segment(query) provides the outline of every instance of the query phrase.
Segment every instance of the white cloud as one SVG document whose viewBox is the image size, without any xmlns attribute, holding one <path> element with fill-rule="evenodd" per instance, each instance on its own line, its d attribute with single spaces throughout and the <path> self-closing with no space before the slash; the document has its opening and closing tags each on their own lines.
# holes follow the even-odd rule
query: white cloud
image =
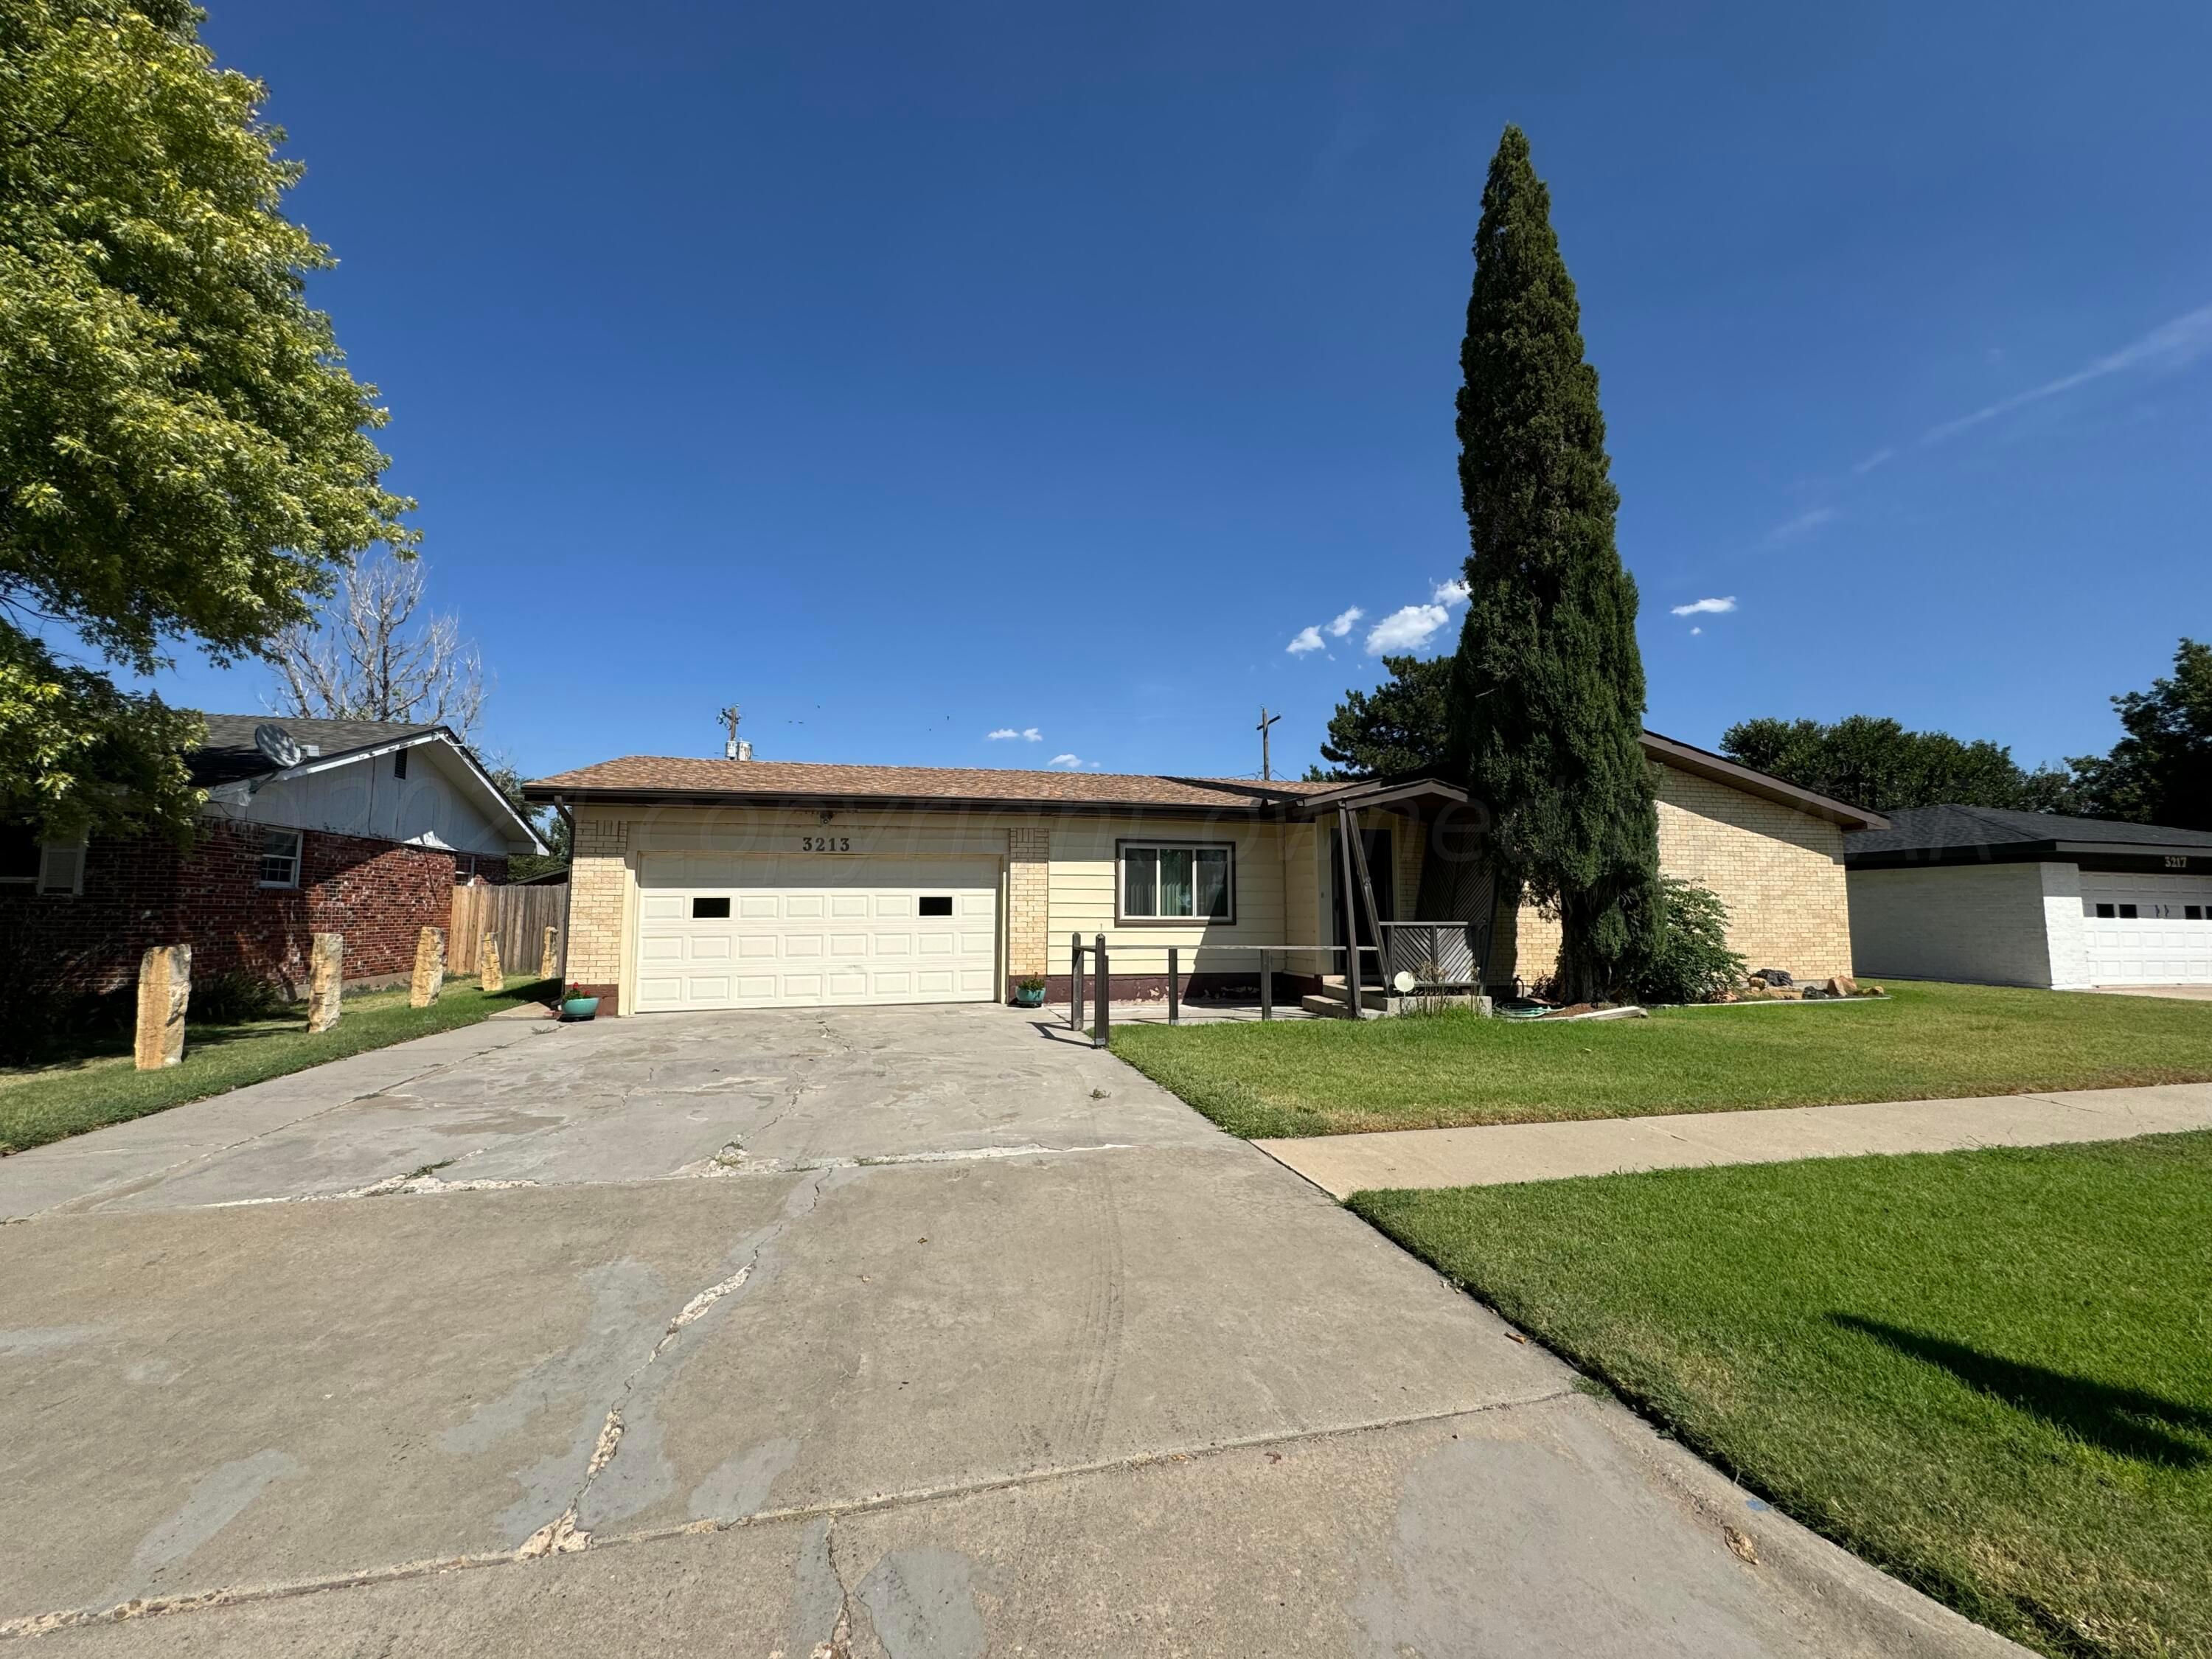
<svg viewBox="0 0 2212 1659">
<path fill-rule="evenodd" d="M 1693 636 L 1702 635 L 1703 629 L 1701 626 L 1693 626 L 1689 632 Z"/>
<path fill-rule="evenodd" d="M 2212 349 L 2212 305 L 2171 320 L 2118 351 L 2095 360 L 2081 369 L 1996 402 L 1966 416 L 1931 428 L 1919 441 L 1923 447 L 1936 445 L 2017 409 L 2054 397 L 2103 378 L 2139 368 L 2177 369 Z"/>
<path fill-rule="evenodd" d="M 1079 757 L 1072 753 L 1062 753 L 1054 756 L 1048 763 L 1050 766 L 1073 769 L 1079 768 L 1084 764 Z"/>
<path fill-rule="evenodd" d="M 1326 631 L 1332 637 L 1341 639 L 1348 635 L 1353 626 L 1365 613 L 1360 607 L 1353 606 L 1340 613 L 1326 625 Z"/>
<path fill-rule="evenodd" d="M 1309 625 L 1292 638 L 1285 650 L 1291 654 L 1302 654 L 1324 648 L 1324 642 L 1317 628 Z"/>
<path fill-rule="evenodd" d="M 987 734 L 988 740 L 1024 740 L 1030 742 L 1041 741 L 1041 732 L 1038 728 L 1033 727 L 1018 730 L 1011 727 L 994 729 Z"/>
<path fill-rule="evenodd" d="M 1432 595 L 1433 602 L 1450 609 L 1468 602 L 1470 592 L 1468 584 L 1462 579 L 1436 585 Z"/>
<path fill-rule="evenodd" d="M 1877 449 L 1853 465 L 1851 471 L 1856 476 L 1864 476 L 1893 459 L 1896 453 L 1893 447 L 1885 446 Z"/>
<path fill-rule="evenodd" d="M 1449 623 L 1450 614 L 1443 605 L 1433 604 L 1403 606 L 1378 623 L 1369 633 L 1364 647 L 1370 655 L 1415 651 Z"/>
<path fill-rule="evenodd" d="M 1777 526 L 1767 533 L 1766 542 L 1770 544 L 1790 541 L 1833 521 L 1840 516 L 1837 509 L 1827 507 L 1818 507 L 1808 510 Z"/>
<path fill-rule="evenodd" d="M 1704 614 L 1723 614 L 1734 611 L 1737 607 L 1737 599 L 1733 596 L 1704 598 L 1693 602 L 1672 607 L 1672 615 L 1683 617 Z"/>
</svg>

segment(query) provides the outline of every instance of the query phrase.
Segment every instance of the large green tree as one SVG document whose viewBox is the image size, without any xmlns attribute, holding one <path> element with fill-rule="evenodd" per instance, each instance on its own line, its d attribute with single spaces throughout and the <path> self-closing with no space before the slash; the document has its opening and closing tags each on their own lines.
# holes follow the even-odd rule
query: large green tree
<svg viewBox="0 0 2212 1659">
<path fill-rule="evenodd" d="M 283 132 L 259 119 L 260 85 L 216 65 L 195 33 L 201 13 L 173 0 L 0 0 L 0 816 L 52 830 L 184 827 L 197 805 L 178 753 L 196 729 L 190 716 L 118 689 L 96 662 L 149 676 L 184 643 L 222 663 L 264 652 L 284 627 L 301 622 L 339 569 L 371 544 L 412 545 L 400 515 L 413 504 L 379 487 L 385 459 L 368 434 L 385 421 L 373 389 L 348 374 L 327 319 L 305 302 L 304 280 L 332 256 L 280 210 L 300 165 L 276 155 Z"/>
<path fill-rule="evenodd" d="M 1492 162 L 1483 195 L 1457 406 L 1461 483 L 1473 549 L 1465 568 L 1470 605 L 1455 658 L 1450 702 L 1452 754 L 1474 794 L 1492 808 L 1502 866 L 1559 915 L 1563 936 L 1557 989 L 1571 1000 L 1605 994 L 1629 971 L 1659 913 L 1654 787 L 1639 744 L 1646 685 L 1635 632 L 1638 595 L 1614 547 L 1617 492 L 1610 481 L 1595 370 L 1585 361 L 1577 297 L 1550 222 L 1548 191 L 1534 170 L 1525 135 L 1509 125 Z"/>
<path fill-rule="evenodd" d="M 1385 655 L 1381 660 L 1389 678 L 1371 691 L 1350 689 L 1332 715 L 1321 751 L 1328 768 L 1309 768 L 1309 781 L 1409 775 L 1437 771 L 1447 763 L 1453 665 L 1450 658 L 1425 659 L 1410 655 Z"/>
<path fill-rule="evenodd" d="M 2051 812 L 2077 810 L 2073 781 L 2064 771 L 2045 768 L 2030 774 L 2016 764 L 2007 748 L 1985 739 L 1963 741 L 1944 732 L 1910 732 L 1893 719 L 1853 715 L 1829 725 L 1810 720 L 1753 719 L 1730 726 L 1721 738 L 1721 752 L 1744 765 L 1879 813 L 1942 803 Z"/>
<path fill-rule="evenodd" d="M 2212 831 L 2212 646 L 2184 637 L 2175 653 L 2172 677 L 2155 678 L 2149 691 L 2128 693 L 2112 699 L 2126 734 L 2108 755 L 2073 759 L 2081 795 L 2096 814 L 2185 829 Z"/>
</svg>

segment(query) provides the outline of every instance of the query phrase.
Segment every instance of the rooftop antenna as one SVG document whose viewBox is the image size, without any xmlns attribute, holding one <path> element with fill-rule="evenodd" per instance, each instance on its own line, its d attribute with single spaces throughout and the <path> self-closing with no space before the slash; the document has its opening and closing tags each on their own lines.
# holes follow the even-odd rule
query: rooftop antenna
<svg viewBox="0 0 2212 1659">
<path fill-rule="evenodd" d="M 1261 738 L 1262 748 L 1262 781 L 1271 781 L 1272 777 L 1269 744 L 1269 728 L 1281 719 L 1280 714 L 1270 715 L 1266 707 L 1261 705 L 1261 718 L 1257 729 Z"/>
<path fill-rule="evenodd" d="M 750 760 L 751 746 L 749 741 L 741 742 L 736 734 L 742 718 L 740 706 L 732 704 L 721 708 L 715 719 L 727 729 L 724 758 L 733 761 Z"/>
</svg>

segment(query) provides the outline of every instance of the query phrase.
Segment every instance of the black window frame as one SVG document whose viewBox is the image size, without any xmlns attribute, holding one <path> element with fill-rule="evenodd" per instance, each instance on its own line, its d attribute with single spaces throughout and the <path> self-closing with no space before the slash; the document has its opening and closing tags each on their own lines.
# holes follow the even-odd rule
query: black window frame
<svg viewBox="0 0 2212 1659">
<path fill-rule="evenodd" d="M 1115 839 L 1113 873 L 1116 927 L 1204 927 L 1236 926 L 1237 915 L 1237 844 L 1232 841 L 1196 840 L 1169 836 L 1132 836 Z M 1126 887 L 1126 855 L 1130 848 L 1221 851 L 1226 854 L 1224 884 L 1225 915 L 1193 915 L 1187 916 L 1138 915 L 1128 911 Z M 1193 901 L 1195 906 L 1195 862 L 1194 859 Z"/>
<path fill-rule="evenodd" d="M 404 781 L 408 775 L 408 750 L 404 748 L 395 751 L 393 757 L 394 763 L 392 775 L 396 781 Z"/>
</svg>

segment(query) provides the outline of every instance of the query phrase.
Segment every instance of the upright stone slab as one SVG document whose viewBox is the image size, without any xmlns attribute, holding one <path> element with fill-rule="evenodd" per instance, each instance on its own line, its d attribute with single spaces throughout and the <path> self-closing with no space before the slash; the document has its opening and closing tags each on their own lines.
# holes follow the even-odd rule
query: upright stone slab
<svg viewBox="0 0 2212 1659">
<path fill-rule="evenodd" d="M 483 939 L 480 949 L 480 988 L 486 992 L 497 993 L 504 989 L 504 979 L 496 934 L 487 933 Z"/>
<path fill-rule="evenodd" d="M 560 960 L 557 946 L 558 927 L 549 924 L 544 930 L 539 972 L 541 978 L 556 978 L 560 971 Z"/>
<path fill-rule="evenodd" d="M 442 930 L 425 926 L 420 930 L 417 951 L 410 988 L 410 1006 L 420 1008 L 434 1004 L 441 995 L 445 968 L 445 937 Z"/>
<path fill-rule="evenodd" d="M 187 945 L 149 948 L 143 954 L 139 972 L 135 1055 L 136 1069 L 154 1070 L 179 1064 L 183 1054 L 186 1011 L 190 994 L 191 948 Z"/>
<path fill-rule="evenodd" d="M 337 933 L 319 933 L 311 935 L 310 982 L 307 1030 L 311 1034 L 327 1030 L 337 1024 L 341 1010 L 343 948 L 343 936 Z"/>
</svg>

